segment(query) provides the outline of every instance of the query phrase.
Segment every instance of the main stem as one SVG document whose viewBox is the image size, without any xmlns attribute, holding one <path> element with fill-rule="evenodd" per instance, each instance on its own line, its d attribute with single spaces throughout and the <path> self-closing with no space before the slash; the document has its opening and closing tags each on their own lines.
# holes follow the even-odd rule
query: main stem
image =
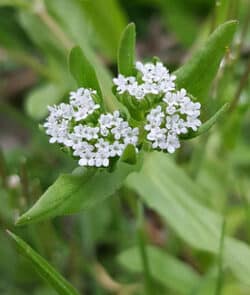
<svg viewBox="0 0 250 295">
<path fill-rule="evenodd" d="M 149 263 L 148 264 L 148 259 L 147 255 L 145 238 L 144 223 L 144 210 L 143 205 L 140 199 L 138 199 L 137 204 L 137 231 L 138 245 L 142 263 L 144 275 L 145 289 L 147 295 L 151 295 L 153 294 L 152 289 L 151 279 Z"/>
</svg>

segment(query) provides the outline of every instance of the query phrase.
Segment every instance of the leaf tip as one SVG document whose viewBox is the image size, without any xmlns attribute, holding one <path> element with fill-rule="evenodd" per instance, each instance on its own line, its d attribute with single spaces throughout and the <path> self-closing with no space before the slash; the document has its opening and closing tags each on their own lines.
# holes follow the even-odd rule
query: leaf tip
<svg viewBox="0 0 250 295">
<path fill-rule="evenodd" d="M 16 235 L 9 230 L 7 229 L 5 229 L 5 231 L 8 235 L 10 237 L 15 240 L 16 239 Z"/>
<path fill-rule="evenodd" d="M 136 164 L 137 159 L 136 154 L 136 153 L 134 145 L 130 144 L 125 148 L 125 149 L 122 155 L 121 160 L 126 163 L 133 165 Z"/>
</svg>

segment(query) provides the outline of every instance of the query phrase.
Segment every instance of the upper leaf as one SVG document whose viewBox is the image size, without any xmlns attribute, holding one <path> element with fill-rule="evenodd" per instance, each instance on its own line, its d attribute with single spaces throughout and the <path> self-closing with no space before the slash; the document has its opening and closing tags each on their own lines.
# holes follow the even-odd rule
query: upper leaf
<svg viewBox="0 0 250 295">
<path fill-rule="evenodd" d="M 177 75 L 176 83 L 179 88 L 184 88 L 195 97 L 206 97 L 206 96 L 219 67 L 221 60 L 225 54 L 226 50 L 233 38 L 237 25 L 237 21 L 228 21 L 217 28 L 208 39 L 204 46 L 196 53 L 194 54 L 188 62 L 175 72 L 176 77 Z"/>
<path fill-rule="evenodd" d="M 133 75 L 134 70 L 135 58 L 135 37 L 136 39 L 135 25 L 134 23 L 130 23 L 125 29 L 122 34 L 118 51 L 118 72 L 126 76 L 130 76 Z"/>
<path fill-rule="evenodd" d="M 54 269 L 47 261 L 38 254 L 24 241 L 13 233 L 9 231 L 7 231 L 7 232 L 11 238 L 15 241 L 22 255 L 28 259 L 32 264 L 42 278 L 48 282 L 60 295 L 79 295 L 79 294 L 73 286 Z"/>
<path fill-rule="evenodd" d="M 100 97 L 102 97 L 102 94 L 100 86 L 97 78 L 96 73 L 93 67 L 83 53 L 80 47 L 78 46 L 77 46 L 73 48 L 72 49 L 69 56 L 69 65 L 70 71 L 72 75 L 75 79 L 79 87 L 92 88 L 90 89 L 96 90 Z"/>
</svg>

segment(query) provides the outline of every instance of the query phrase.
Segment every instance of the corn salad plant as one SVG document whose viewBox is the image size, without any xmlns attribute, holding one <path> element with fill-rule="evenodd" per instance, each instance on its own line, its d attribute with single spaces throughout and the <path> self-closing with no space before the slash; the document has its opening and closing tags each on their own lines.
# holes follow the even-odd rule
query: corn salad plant
<svg viewBox="0 0 250 295">
<path fill-rule="evenodd" d="M 10 277 L 0 282 L 0 291 L 4 294 L 25 294 L 15 286 L 28 284 L 32 294 L 148 294 L 226 294 L 250 294 L 250 283 L 249 212 L 248 208 L 249 180 L 249 141 L 246 134 L 249 126 L 249 101 L 247 94 L 247 85 L 250 67 L 241 63 L 243 74 L 239 75 L 240 56 L 247 33 L 249 15 L 244 12 L 247 3 L 236 4 L 232 1 L 219 1 L 205 24 L 189 57 L 178 68 L 167 67 L 165 61 L 153 55 L 144 60 L 136 56 L 136 25 L 128 22 L 118 1 L 90 1 L 73 0 L 31 1 L 0 1 L 14 21 L 10 33 L 17 37 L 10 41 L 0 29 L 0 37 L 3 41 L 3 52 L 12 59 L 33 69 L 41 78 L 41 84 L 26 95 L 25 108 L 30 117 L 23 116 L 3 103 L 2 110 L 28 129 L 35 142 L 30 148 L 33 160 L 22 159 L 17 173 L 9 174 L 19 155 L 11 154 L 11 162 L 5 152 L 0 154 L 1 197 L 0 222 L 12 242 L 26 260 L 19 260 L 11 246 L 5 247 L 0 257 Z M 172 4 L 159 0 L 154 3 L 168 21 L 167 26 L 173 30 L 185 47 L 191 44 L 190 36 L 198 35 L 198 30 L 183 1 Z M 46 63 L 41 62 L 38 57 L 27 54 L 27 42 L 35 44 L 44 55 Z M 29 286 L 39 284 L 33 269 L 49 284 L 35 289 Z M 24 43 L 18 34 L 16 19 L 29 40 Z M 243 9 L 238 14 L 245 17 L 243 24 L 233 19 L 236 8 Z M 111 251 L 103 259 L 97 247 L 110 247 Z M 19 279 L 26 275 L 15 271 L 23 268 L 31 269 L 29 278 Z M 105 60 L 117 66 L 113 73 L 103 64 Z M 18 280 L 12 284 L 13 271 Z M 9 7 L 19 14 L 17 19 L 13 14 Z M 110 14 L 115 19 L 115 26 L 110 21 Z M 31 174 L 40 175 L 32 180 Z M 190 24 L 186 29 L 184 19 Z"/>
</svg>

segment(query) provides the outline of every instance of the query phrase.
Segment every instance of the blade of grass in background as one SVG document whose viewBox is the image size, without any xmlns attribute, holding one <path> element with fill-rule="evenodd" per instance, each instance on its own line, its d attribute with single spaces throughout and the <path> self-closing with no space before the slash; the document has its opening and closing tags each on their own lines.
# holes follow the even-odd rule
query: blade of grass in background
<svg viewBox="0 0 250 295">
<path fill-rule="evenodd" d="M 9 231 L 6 231 L 9 235 L 15 242 L 17 246 L 20 251 L 20 253 L 30 261 L 32 265 L 43 279 L 49 283 L 60 295 L 79 295 L 79 294 L 74 287 L 57 272 L 47 261 L 38 254 L 25 242 L 20 238 L 13 233 Z"/>
</svg>

